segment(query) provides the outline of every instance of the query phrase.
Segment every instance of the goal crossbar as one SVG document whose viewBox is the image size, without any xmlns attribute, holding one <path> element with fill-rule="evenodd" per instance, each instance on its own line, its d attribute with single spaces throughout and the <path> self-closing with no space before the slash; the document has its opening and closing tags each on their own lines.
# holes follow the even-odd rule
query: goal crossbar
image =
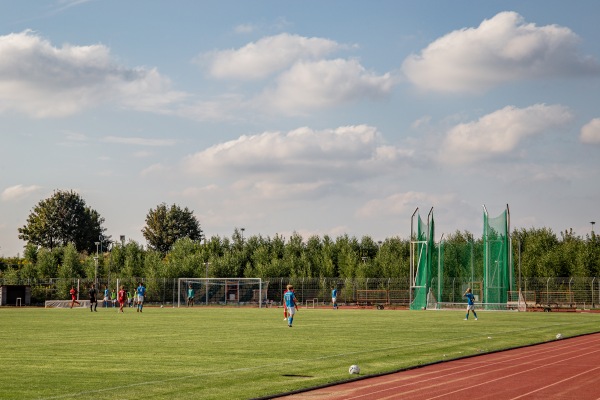
<svg viewBox="0 0 600 400">
<path fill-rule="evenodd" d="M 257 305 L 260 309 L 267 301 L 267 294 L 268 282 L 263 282 L 261 278 L 178 278 L 178 286 L 177 307 L 188 305 L 188 288 L 193 290 L 193 304 L 200 305 Z"/>
</svg>

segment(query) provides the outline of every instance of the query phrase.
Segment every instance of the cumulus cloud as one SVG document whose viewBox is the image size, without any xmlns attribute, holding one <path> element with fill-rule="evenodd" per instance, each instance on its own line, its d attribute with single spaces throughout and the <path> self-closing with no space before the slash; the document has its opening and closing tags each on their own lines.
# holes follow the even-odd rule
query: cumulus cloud
<svg viewBox="0 0 600 400">
<path fill-rule="evenodd" d="M 78 112 L 86 108 L 109 102 L 123 107 L 147 111 L 157 111 L 184 98 L 184 94 L 173 91 L 169 80 L 159 74 L 156 69 L 136 68 L 127 68 L 119 65 L 112 59 L 109 49 L 103 45 L 78 46 L 67 44 L 57 47 L 31 31 L 0 36 L 0 112 L 15 111 L 36 117 L 64 117 Z"/>
<path fill-rule="evenodd" d="M 380 133 L 373 127 L 365 125 L 356 125 L 318 131 L 307 128 L 300 128 L 287 133 L 270 132 L 249 136 L 242 136 L 238 139 L 218 144 L 207 149 L 189 156 L 183 162 L 183 167 L 187 172 L 206 175 L 210 174 L 234 178 L 241 184 L 252 185 L 260 190 L 269 191 L 275 190 L 283 184 L 292 190 L 318 190 L 339 181 L 348 182 L 381 173 L 381 169 L 411 157 L 411 152 L 382 143 Z"/>
<path fill-rule="evenodd" d="M 222 50 L 216 51 L 200 56 L 196 61 L 207 64 L 209 75 L 219 79 L 230 79 L 249 80 L 262 79 L 274 73 L 285 69 L 299 60 L 310 60 L 319 59 L 340 48 L 339 44 L 331 40 L 320 38 L 311 38 L 283 33 L 278 35 L 265 37 L 255 42 L 250 43 L 238 49 Z"/>
<path fill-rule="evenodd" d="M 1 195 L 2 200 L 7 201 L 16 201 L 25 198 L 31 194 L 37 192 L 42 188 L 36 185 L 25 186 L 20 184 L 13 186 L 9 187 L 4 190 Z"/>
<path fill-rule="evenodd" d="M 351 102 L 365 98 L 380 99 L 388 96 L 397 81 L 393 75 L 389 73 L 378 75 L 367 70 L 356 60 L 336 59 L 311 62 L 298 62 L 278 77 L 274 87 L 266 89 L 257 101 L 260 107 L 284 113 L 290 115 L 300 115 L 309 111 Z"/>
<path fill-rule="evenodd" d="M 513 106 L 508 106 L 486 115 L 475 121 L 467 123 L 462 123 L 450 129 L 441 147 L 439 156 L 442 162 L 454 164 L 461 164 L 489 158 L 508 153 L 516 149 L 521 141 L 527 137 L 541 134 L 550 129 L 554 129 L 570 120 L 572 115 L 568 108 L 560 105 L 553 105 L 537 104 L 526 108 L 517 108 Z"/>
<path fill-rule="evenodd" d="M 409 56 L 402 65 L 402 70 L 410 81 L 418 87 L 428 90 L 452 92 L 478 92 L 506 82 L 535 78 L 575 76 L 600 73 L 600 64 L 594 59 L 580 55 L 578 49 L 579 37 L 568 28 L 556 25 L 538 26 L 532 23 L 526 23 L 520 15 L 514 12 L 501 12 L 489 20 L 485 20 L 476 28 L 466 28 L 452 32 L 434 41 L 418 54 Z"/>
<path fill-rule="evenodd" d="M 581 128 L 580 138 L 581 142 L 585 143 L 594 144 L 600 144 L 600 118 L 595 118 Z"/>
</svg>

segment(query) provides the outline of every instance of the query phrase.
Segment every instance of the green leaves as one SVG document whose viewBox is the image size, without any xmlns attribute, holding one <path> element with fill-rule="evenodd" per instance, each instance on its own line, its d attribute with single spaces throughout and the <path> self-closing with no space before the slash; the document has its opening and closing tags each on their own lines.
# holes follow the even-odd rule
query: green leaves
<svg viewBox="0 0 600 400">
<path fill-rule="evenodd" d="M 86 251 L 90 253 L 96 249 L 94 243 L 105 230 L 102 226 L 104 220 L 98 212 L 88 207 L 83 199 L 76 193 L 72 191 L 59 191 L 54 192 L 53 196 L 38 203 L 28 217 L 26 225 L 19 229 L 19 238 L 26 241 L 30 244 L 51 249 L 67 245 L 71 242 L 79 252 Z"/>
<path fill-rule="evenodd" d="M 143 236 L 147 241 L 149 247 L 164 254 L 170 251 L 175 242 L 179 239 L 186 237 L 192 240 L 200 240 L 201 234 L 200 224 L 191 211 L 187 207 L 183 209 L 174 204 L 168 208 L 164 202 L 155 208 L 150 210 L 146 217 L 146 225 L 142 230 Z"/>
</svg>

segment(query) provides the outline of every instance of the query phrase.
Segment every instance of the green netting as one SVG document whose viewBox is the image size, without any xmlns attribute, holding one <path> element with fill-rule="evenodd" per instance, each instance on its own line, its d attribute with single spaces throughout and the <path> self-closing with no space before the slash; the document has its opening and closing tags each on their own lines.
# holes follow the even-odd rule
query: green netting
<svg viewBox="0 0 600 400">
<path fill-rule="evenodd" d="M 427 307 L 427 295 L 431 284 L 433 255 L 434 249 L 434 226 L 433 215 L 429 224 L 427 224 L 418 216 L 416 241 L 415 268 L 414 274 L 415 274 L 413 294 L 413 300 L 410 306 L 410 310 L 419 310 Z"/>
<path fill-rule="evenodd" d="M 426 223 L 418 214 L 416 228 L 412 235 L 412 245 L 415 250 L 412 255 L 414 280 L 410 283 L 413 295 L 410 309 L 417 310 L 430 307 L 437 302 L 465 302 L 463 295 L 467 287 L 471 288 L 478 302 L 485 304 L 507 303 L 509 292 L 514 288 L 514 278 L 510 244 L 508 214 L 508 209 L 497 217 L 491 218 L 484 212 L 484 230 L 482 239 L 474 241 L 470 238 L 452 237 L 452 243 L 441 242 L 437 247 L 434 241 L 434 228 L 433 213 Z"/>
<path fill-rule="evenodd" d="M 508 228 L 507 211 L 505 211 L 497 217 L 491 218 L 484 212 L 483 242 L 484 246 L 484 302 L 489 303 L 504 303 L 508 301 L 508 291 L 511 290 L 512 282 L 512 269 L 511 260 L 509 256 L 510 248 L 510 243 L 508 233 Z"/>
</svg>

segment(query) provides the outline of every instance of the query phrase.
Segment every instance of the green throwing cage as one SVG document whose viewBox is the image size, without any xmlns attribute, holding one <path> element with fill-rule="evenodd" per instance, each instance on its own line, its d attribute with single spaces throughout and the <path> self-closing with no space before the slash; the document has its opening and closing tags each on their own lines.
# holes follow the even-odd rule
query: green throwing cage
<svg viewBox="0 0 600 400">
<path fill-rule="evenodd" d="M 434 241 L 434 231 L 433 208 L 432 206 L 427 218 L 427 224 L 423 221 L 418 213 L 418 207 L 411 217 L 411 235 L 410 258 L 410 283 L 409 298 L 411 310 L 419 310 L 427 308 L 427 298 L 431 285 L 433 257 L 435 244 Z"/>
<path fill-rule="evenodd" d="M 495 218 L 490 218 L 484 204 L 483 246 L 484 244 L 484 297 L 483 302 L 490 304 L 497 303 L 507 303 L 508 299 L 508 291 L 512 290 L 514 283 L 510 234 L 510 214 L 508 204 L 505 211 Z"/>
</svg>

